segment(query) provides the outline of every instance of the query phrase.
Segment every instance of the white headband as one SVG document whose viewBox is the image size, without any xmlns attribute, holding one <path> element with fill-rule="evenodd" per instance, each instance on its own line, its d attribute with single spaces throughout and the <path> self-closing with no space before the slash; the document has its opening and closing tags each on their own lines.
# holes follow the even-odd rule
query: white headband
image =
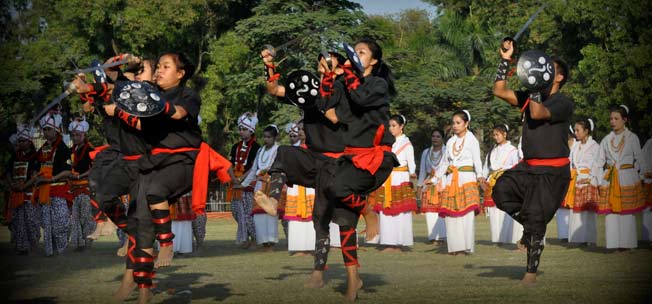
<svg viewBox="0 0 652 304">
<path fill-rule="evenodd" d="M 504 124 L 505 127 L 507 132 L 509 132 L 510 129 L 508 125 L 506 124 Z"/>
<path fill-rule="evenodd" d="M 468 121 L 469 123 L 471 120 L 471 116 L 470 112 L 466 110 L 461 110 L 467 115 Z"/>
<path fill-rule="evenodd" d="M 277 134 L 277 136 L 280 132 L 278 128 L 275 124 L 271 124 L 267 127 L 272 127 L 276 130 Z"/>
<path fill-rule="evenodd" d="M 574 130 L 572 126 L 573 125 L 569 125 L 569 130 L 571 134 L 574 134 Z"/>
<path fill-rule="evenodd" d="M 407 120 L 404 115 L 400 114 L 399 113 L 400 117 L 404 120 L 403 121 L 404 126 L 407 122 Z"/>
<path fill-rule="evenodd" d="M 620 104 L 622 105 L 618 105 L 623 108 L 624 108 L 627 114 L 629 114 L 629 109 L 626 105 Z"/>
<path fill-rule="evenodd" d="M 590 125 L 590 131 L 593 131 L 594 129 L 594 123 L 592 119 L 590 118 L 587 119 Z"/>
</svg>

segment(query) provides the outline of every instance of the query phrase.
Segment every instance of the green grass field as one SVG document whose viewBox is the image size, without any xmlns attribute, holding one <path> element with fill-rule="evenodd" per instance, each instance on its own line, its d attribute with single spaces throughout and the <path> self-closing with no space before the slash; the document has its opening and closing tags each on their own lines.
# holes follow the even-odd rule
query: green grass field
<svg viewBox="0 0 652 304">
<path fill-rule="evenodd" d="M 361 274 L 365 286 L 359 296 L 360 303 L 445 303 L 454 302 L 495 303 L 652 303 L 652 246 L 640 244 L 639 249 L 617 254 L 604 249 L 604 218 L 600 217 L 599 234 L 600 241 L 597 248 L 576 248 L 557 242 L 554 219 L 548 227 L 548 240 L 539 270 L 539 283 L 533 287 L 520 286 L 518 282 L 524 271 L 525 253 L 515 251 L 513 246 L 500 247 L 489 243 L 489 220 L 483 216 L 476 217 L 476 253 L 469 256 L 448 256 L 445 246 L 437 247 L 426 243 L 425 218 L 418 214 L 414 219 L 415 244 L 410 252 L 394 253 L 381 253 L 373 247 L 362 246 L 360 250 Z M 152 303 L 210 303 L 214 302 L 239 303 L 342 303 L 346 277 L 339 248 L 332 250 L 330 256 L 330 269 L 326 273 L 326 287 L 318 290 L 303 289 L 302 285 L 312 267 L 312 257 L 290 257 L 286 251 L 287 245 L 281 229 L 281 240 L 274 253 L 239 249 L 234 242 L 236 224 L 231 220 L 209 220 L 207 238 L 204 251 L 176 258 L 171 267 L 157 271 L 158 286 Z M 115 256 L 118 239 L 113 236 L 104 238 L 94 244 L 92 249 L 82 253 L 68 252 L 62 256 L 47 259 L 40 253 L 29 256 L 15 256 L 12 251 L 6 226 L 0 232 L 1 251 L 0 286 L 3 298 L 18 303 L 110 303 L 112 292 L 117 288 L 124 265 L 123 259 Z M 135 293 L 127 302 L 135 302 Z"/>
</svg>

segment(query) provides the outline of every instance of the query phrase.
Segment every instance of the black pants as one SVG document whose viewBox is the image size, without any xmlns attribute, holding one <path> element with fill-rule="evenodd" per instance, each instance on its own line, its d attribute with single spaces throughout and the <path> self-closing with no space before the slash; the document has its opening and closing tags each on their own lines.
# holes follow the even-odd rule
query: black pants
<svg viewBox="0 0 652 304">
<path fill-rule="evenodd" d="M 124 228 L 121 223 L 126 221 L 126 214 L 119 212 L 121 205 L 120 196 L 127 194 L 135 195 L 138 175 L 138 169 L 135 162 L 122 159 L 123 155 L 119 152 L 110 148 L 99 153 L 95 159 L 89 175 L 89 186 L 91 193 L 91 199 L 98 203 L 99 210 L 94 209 L 94 218 L 101 218 L 101 212 L 109 216 L 115 224 Z"/>
<path fill-rule="evenodd" d="M 570 169 L 568 165 L 563 167 L 531 166 L 525 162 L 521 162 L 515 167 L 507 171 L 497 180 L 492 192 L 492 196 L 498 208 L 507 213 L 524 226 L 524 237 L 531 235 L 543 238 L 545 234 L 547 225 L 554 216 L 565 196 L 569 186 L 570 178 Z"/>
<path fill-rule="evenodd" d="M 314 228 L 316 232 L 316 239 L 321 239 L 329 237 L 329 224 L 332 217 L 333 207 L 329 202 L 326 193 L 326 188 L 335 170 L 336 159 L 329 157 L 317 152 L 299 147 L 293 146 L 279 146 L 277 155 L 269 171 L 270 174 L 280 172 L 285 173 L 288 184 L 295 184 L 315 189 L 315 199 L 312 216 Z"/>
<path fill-rule="evenodd" d="M 390 175 L 394 166 L 399 165 L 393 153 L 385 152 L 384 158 L 380 167 L 376 173 L 372 175 L 368 170 L 363 170 L 354 166 L 349 157 L 341 157 L 337 160 L 334 174 L 332 176 L 326 191 L 328 198 L 334 209 L 332 221 L 341 226 L 356 227 L 360 215 L 364 208 L 365 204 L 357 204 L 358 202 L 363 203 L 369 194 L 381 186 Z"/>
</svg>

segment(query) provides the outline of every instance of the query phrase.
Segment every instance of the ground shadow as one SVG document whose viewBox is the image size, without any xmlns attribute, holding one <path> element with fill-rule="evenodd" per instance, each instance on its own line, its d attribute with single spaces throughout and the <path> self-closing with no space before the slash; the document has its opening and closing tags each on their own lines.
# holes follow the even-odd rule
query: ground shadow
<svg viewBox="0 0 652 304">
<path fill-rule="evenodd" d="M 347 286 L 347 277 L 346 270 L 343 264 L 336 264 L 331 266 L 325 276 L 326 283 L 331 280 L 335 280 L 340 281 L 335 284 L 335 290 L 343 294 L 346 292 Z M 382 274 L 374 273 L 367 273 L 363 271 L 360 271 L 359 274 L 363 282 L 362 294 L 367 293 L 377 293 L 379 287 L 387 284 Z M 364 298 L 363 296 L 361 297 L 358 298 Z"/>
<path fill-rule="evenodd" d="M 245 294 L 237 293 L 239 294 L 232 293 L 228 283 L 218 284 L 212 283 L 214 284 L 207 284 L 201 287 L 181 290 L 175 290 L 175 293 L 171 297 L 159 302 L 167 304 L 186 303 L 190 303 L 194 300 L 200 300 L 223 301 L 233 296 L 244 296 Z"/>
<path fill-rule="evenodd" d="M 300 267 L 288 266 L 284 266 L 283 268 L 282 266 L 282 271 L 288 271 L 277 274 L 279 275 L 275 277 L 264 277 L 265 280 L 270 280 L 279 281 L 284 280 L 290 277 L 299 276 L 304 276 L 307 278 L 310 273 L 311 273 L 313 269 L 312 268 Z"/>
<path fill-rule="evenodd" d="M 439 245 L 431 245 L 434 246 L 430 249 L 425 250 L 425 252 L 432 252 L 438 254 L 448 254 L 448 248 L 446 243 L 445 242 Z"/>
<path fill-rule="evenodd" d="M 463 267 L 466 269 L 479 269 L 485 271 L 477 275 L 481 277 L 496 278 L 505 278 L 513 280 L 521 280 L 524 274 L 525 270 L 525 266 L 484 266 L 476 267 L 471 264 L 468 264 Z M 537 271 L 537 276 L 541 276 L 545 272 L 541 271 Z"/>
<path fill-rule="evenodd" d="M 30 299 L 26 299 L 11 301 L 8 303 L 17 304 L 49 304 L 58 303 L 57 301 L 57 297 L 37 297 L 39 298 Z"/>
</svg>

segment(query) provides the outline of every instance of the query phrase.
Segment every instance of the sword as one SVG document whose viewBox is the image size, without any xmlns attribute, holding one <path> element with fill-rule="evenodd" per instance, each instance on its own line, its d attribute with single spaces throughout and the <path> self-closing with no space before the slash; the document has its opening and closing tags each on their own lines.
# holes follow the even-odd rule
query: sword
<svg viewBox="0 0 652 304">
<path fill-rule="evenodd" d="M 516 42 L 522 35 L 524 32 L 531 24 L 534 20 L 542 11 L 547 5 L 547 3 L 543 3 L 534 14 L 530 16 L 530 17 L 526 22 L 513 37 L 505 37 L 502 42 L 508 41 Z M 502 51 L 507 51 L 507 49 L 500 47 L 504 50 Z"/>
<path fill-rule="evenodd" d="M 126 64 L 132 62 L 136 57 L 132 55 L 127 55 L 125 59 L 97 66 L 95 66 L 83 69 L 79 69 L 72 71 L 66 71 L 63 73 L 70 74 L 88 73 L 101 69 L 106 69 L 124 64 Z"/>
<path fill-rule="evenodd" d="M 58 104 L 65 98 L 71 94 L 76 91 L 76 87 L 72 82 L 67 84 L 64 92 L 63 92 L 58 96 L 51 102 L 40 112 L 33 118 L 30 124 L 32 126 L 34 126 L 36 122 L 42 116 L 46 113 L 52 108 L 56 105 Z"/>
<path fill-rule="evenodd" d="M 286 42 L 280 45 L 275 47 L 269 44 L 265 44 L 263 47 L 269 51 L 272 57 L 276 57 L 277 53 L 277 51 L 280 51 L 285 49 L 290 45 L 296 42 L 301 39 L 305 38 L 306 37 L 299 36 Z"/>
</svg>

